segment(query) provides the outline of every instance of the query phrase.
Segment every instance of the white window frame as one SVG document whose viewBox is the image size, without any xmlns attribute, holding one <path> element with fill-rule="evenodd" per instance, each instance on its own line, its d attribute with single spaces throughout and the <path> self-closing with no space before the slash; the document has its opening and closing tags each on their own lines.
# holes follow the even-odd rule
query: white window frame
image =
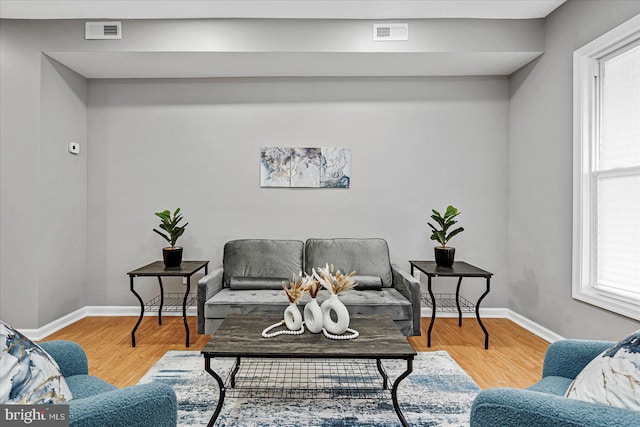
<svg viewBox="0 0 640 427">
<path fill-rule="evenodd" d="M 631 44 L 640 42 L 640 14 L 577 50 L 573 53 L 573 225 L 572 297 L 576 299 L 640 321 L 640 296 L 616 294 L 594 286 L 596 278 L 595 250 L 596 228 L 592 217 L 596 207 L 596 181 L 593 177 L 592 172 L 595 161 L 594 151 L 596 147 L 599 128 L 599 85 L 598 80 L 601 59 Z"/>
</svg>

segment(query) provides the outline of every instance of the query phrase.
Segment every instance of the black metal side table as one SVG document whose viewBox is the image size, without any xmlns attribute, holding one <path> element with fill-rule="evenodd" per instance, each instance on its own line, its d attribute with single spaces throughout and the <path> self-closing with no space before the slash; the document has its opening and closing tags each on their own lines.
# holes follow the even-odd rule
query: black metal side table
<svg viewBox="0 0 640 427">
<path fill-rule="evenodd" d="M 189 302 L 189 306 L 195 302 L 195 297 L 190 297 L 190 286 L 191 276 L 203 268 L 205 269 L 205 275 L 208 274 L 208 265 L 209 261 L 182 261 L 180 267 L 167 269 L 162 261 L 156 261 L 127 273 L 130 278 L 130 290 L 136 296 L 139 301 L 141 310 L 138 320 L 131 333 L 132 339 L 132 346 L 136 347 L 135 333 L 141 322 L 146 308 L 152 311 L 158 310 L 158 323 L 162 326 L 162 312 L 165 301 L 165 295 L 161 277 L 165 276 L 182 277 L 186 277 L 186 289 L 184 295 L 180 294 L 167 294 L 168 299 L 167 303 L 174 303 L 167 306 L 176 312 L 179 308 L 178 304 L 182 299 L 182 314 L 186 336 L 186 347 L 190 346 L 190 337 L 186 311 Z M 160 294 L 145 304 L 140 296 L 134 289 L 134 277 L 148 277 L 151 276 L 157 276 L 160 289 Z"/>
<path fill-rule="evenodd" d="M 428 276 L 428 289 L 430 300 L 423 299 L 424 302 L 432 306 L 432 313 L 427 335 L 427 346 L 431 348 L 431 334 L 436 316 L 437 307 L 440 306 L 443 311 L 454 308 L 454 301 L 458 314 L 459 326 L 462 326 L 462 311 L 471 312 L 475 310 L 477 320 L 485 335 L 485 340 L 484 347 L 488 350 L 489 333 L 482 322 L 479 311 L 480 303 L 490 291 L 490 279 L 493 274 L 465 262 L 454 262 L 453 267 L 443 267 L 439 266 L 433 261 L 409 261 L 411 266 L 411 273 L 413 276 L 414 268 Z M 459 293 L 463 277 L 477 277 L 486 279 L 486 291 L 480 296 L 475 305 L 470 302 L 459 295 Z M 452 294 L 434 294 L 432 290 L 432 278 L 437 276 L 446 277 L 458 277 L 458 281 L 455 296 L 455 300 Z"/>
</svg>

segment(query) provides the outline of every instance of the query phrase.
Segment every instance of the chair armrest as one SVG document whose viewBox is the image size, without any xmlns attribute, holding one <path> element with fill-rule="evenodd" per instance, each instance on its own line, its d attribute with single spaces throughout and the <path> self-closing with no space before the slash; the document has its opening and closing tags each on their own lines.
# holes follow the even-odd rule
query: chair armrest
<svg viewBox="0 0 640 427">
<path fill-rule="evenodd" d="M 197 326 L 197 333 L 204 334 L 205 330 L 205 325 L 204 308 L 205 302 L 222 289 L 222 284 L 223 270 L 222 265 L 214 269 L 208 274 L 200 279 L 197 286 L 197 317 L 198 321 Z"/>
<path fill-rule="evenodd" d="M 553 343 L 548 347 L 545 356 L 542 376 L 559 376 L 574 379 L 584 368 L 587 364 L 606 349 L 615 343 L 606 341 L 568 340 L 562 340 Z"/>
<path fill-rule="evenodd" d="M 394 264 L 391 265 L 392 271 L 393 282 L 392 286 L 396 289 L 406 298 L 412 303 L 412 312 L 413 328 L 412 335 L 417 336 L 421 336 L 421 297 L 420 282 L 406 271 L 400 269 L 398 265 Z"/>
<path fill-rule="evenodd" d="M 177 423 L 177 404 L 174 390 L 169 385 L 158 382 L 147 383 L 98 394 L 90 397 L 71 400 L 69 406 L 70 427 L 94 427 L 99 426 L 122 427 L 175 427 Z"/>
<path fill-rule="evenodd" d="M 472 404 L 470 422 L 471 427 L 531 426 L 573 426 L 608 427 L 640 425 L 640 412 L 571 399 L 555 395 L 526 390 L 507 388 L 496 388 L 480 392 Z"/>
<path fill-rule="evenodd" d="M 56 361 L 60 368 L 63 377 L 67 377 L 75 375 L 88 375 L 88 363 L 86 354 L 82 347 L 75 343 L 70 341 L 60 340 L 55 341 L 41 342 L 37 345 L 41 347 Z"/>
</svg>

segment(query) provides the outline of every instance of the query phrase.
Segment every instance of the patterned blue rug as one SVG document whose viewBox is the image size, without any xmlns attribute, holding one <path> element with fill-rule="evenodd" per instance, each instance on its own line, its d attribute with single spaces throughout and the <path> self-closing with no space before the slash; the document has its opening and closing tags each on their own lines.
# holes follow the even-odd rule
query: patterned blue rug
<svg viewBox="0 0 640 427">
<path fill-rule="evenodd" d="M 358 381 L 367 378 L 364 385 L 358 384 L 363 390 L 364 395 L 356 399 L 333 395 L 329 391 L 323 392 L 323 385 L 307 385 L 308 378 L 295 379 L 296 374 L 286 374 L 287 389 L 293 386 L 299 393 L 293 396 L 275 392 L 274 397 L 245 397 L 227 398 L 215 426 L 253 426 L 257 427 L 290 426 L 349 427 L 353 426 L 384 427 L 400 425 L 389 394 L 379 395 L 381 381 L 374 363 L 372 369 L 358 366 L 365 362 L 348 361 L 349 369 L 356 367 Z M 398 391 L 398 401 L 408 423 L 412 426 L 465 426 L 469 424 L 469 414 L 471 403 L 480 389 L 453 359 L 444 351 L 418 353 L 414 362 L 412 374 L 401 382 Z M 176 392 L 178 403 L 178 426 L 206 426 L 215 408 L 218 395 L 218 384 L 204 369 L 204 357 L 197 351 L 168 351 L 139 382 L 161 381 L 171 385 Z M 390 385 L 406 368 L 406 361 L 383 361 L 384 368 L 390 379 Z M 233 359 L 212 359 L 212 368 L 225 379 L 232 367 Z M 334 386 L 349 382 L 354 378 L 348 373 L 336 378 L 332 375 L 324 375 L 324 379 L 330 378 Z M 372 395 L 368 378 L 370 373 L 376 392 Z M 264 365 L 256 364 L 263 376 Z M 242 383 L 242 369 L 237 380 Z M 281 382 L 284 378 L 277 378 L 274 382 Z M 309 396 L 309 388 L 316 389 Z M 351 388 L 351 384 L 346 384 L 345 388 Z M 247 374 L 255 376 L 255 372 Z"/>
</svg>

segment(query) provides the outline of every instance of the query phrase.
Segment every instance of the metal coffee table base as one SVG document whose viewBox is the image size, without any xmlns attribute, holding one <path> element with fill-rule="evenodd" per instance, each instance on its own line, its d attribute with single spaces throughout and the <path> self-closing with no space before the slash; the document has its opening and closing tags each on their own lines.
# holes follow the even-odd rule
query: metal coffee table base
<svg viewBox="0 0 640 427">
<path fill-rule="evenodd" d="M 360 332 L 358 338 L 353 340 L 335 340 L 327 338 L 322 334 L 282 335 L 272 338 L 261 338 L 264 328 L 281 320 L 283 315 L 255 314 L 232 314 L 225 319 L 201 352 L 205 359 L 205 369 L 217 382 L 220 390 L 219 399 L 209 425 L 213 425 L 220 414 L 225 398 L 235 397 L 287 399 L 388 398 L 390 394 L 397 415 L 403 426 L 408 425 L 400 409 L 397 394 L 399 383 L 412 372 L 414 359 L 417 353 L 390 317 L 379 315 L 351 315 L 350 327 Z M 407 362 L 406 369 L 391 385 L 383 365 L 382 360 L 403 360 Z M 212 358 L 225 358 L 234 361 L 225 380 L 210 367 Z"/>
<path fill-rule="evenodd" d="M 250 359 L 243 362 L 238 356 L 225 382 L 211 367 L 212 356 L 205 354 L 205 370 L 217 381 L 219 388 L 219 398 L 214 412 L 207 426 L 212 427 L 219 416 L 228 393 L 234 397 L 295 398 L 328 398 L 363 398 L 380 397 L 381 392 L 388 392 L 389 379 L 384 369 L 380 358 L 376 358 L 375 367 L 371 359 L 358 359 L 354 362 L 348 363 L 340 358 L 330 360 L 301 358 L 291 359 Z M 409 426 L 398 404 L 397 392 L 400 382 L 413 371 L 413 356 L 405 359 L 407 363 L 406 369 L 394 382 L 391 389 L 391 395 L 393 406 L 402 426 Z M 286 372 L 288 366 L 298 373 L 305 371 L 303 378 L 297 378 L 298 384 L 292 384 L 290 376 L 271 378 L 277 386 L 255 385 L 256 372 L 268 376 L 270 370 L 280 375 Z M 331 378 L 339 369 L 344 369 L 349 379 L 347 386 L 336 387 Z M 241 367 L 248 370 L 249 386 L 243 383 L 243 379 L 238 376 Z M 380 376 L 381 381 L 375 382 L 371 380 L 377 372 Z M 326 378 L 319 383 L 315 382 L 318 378 Z"/>
</svg>

